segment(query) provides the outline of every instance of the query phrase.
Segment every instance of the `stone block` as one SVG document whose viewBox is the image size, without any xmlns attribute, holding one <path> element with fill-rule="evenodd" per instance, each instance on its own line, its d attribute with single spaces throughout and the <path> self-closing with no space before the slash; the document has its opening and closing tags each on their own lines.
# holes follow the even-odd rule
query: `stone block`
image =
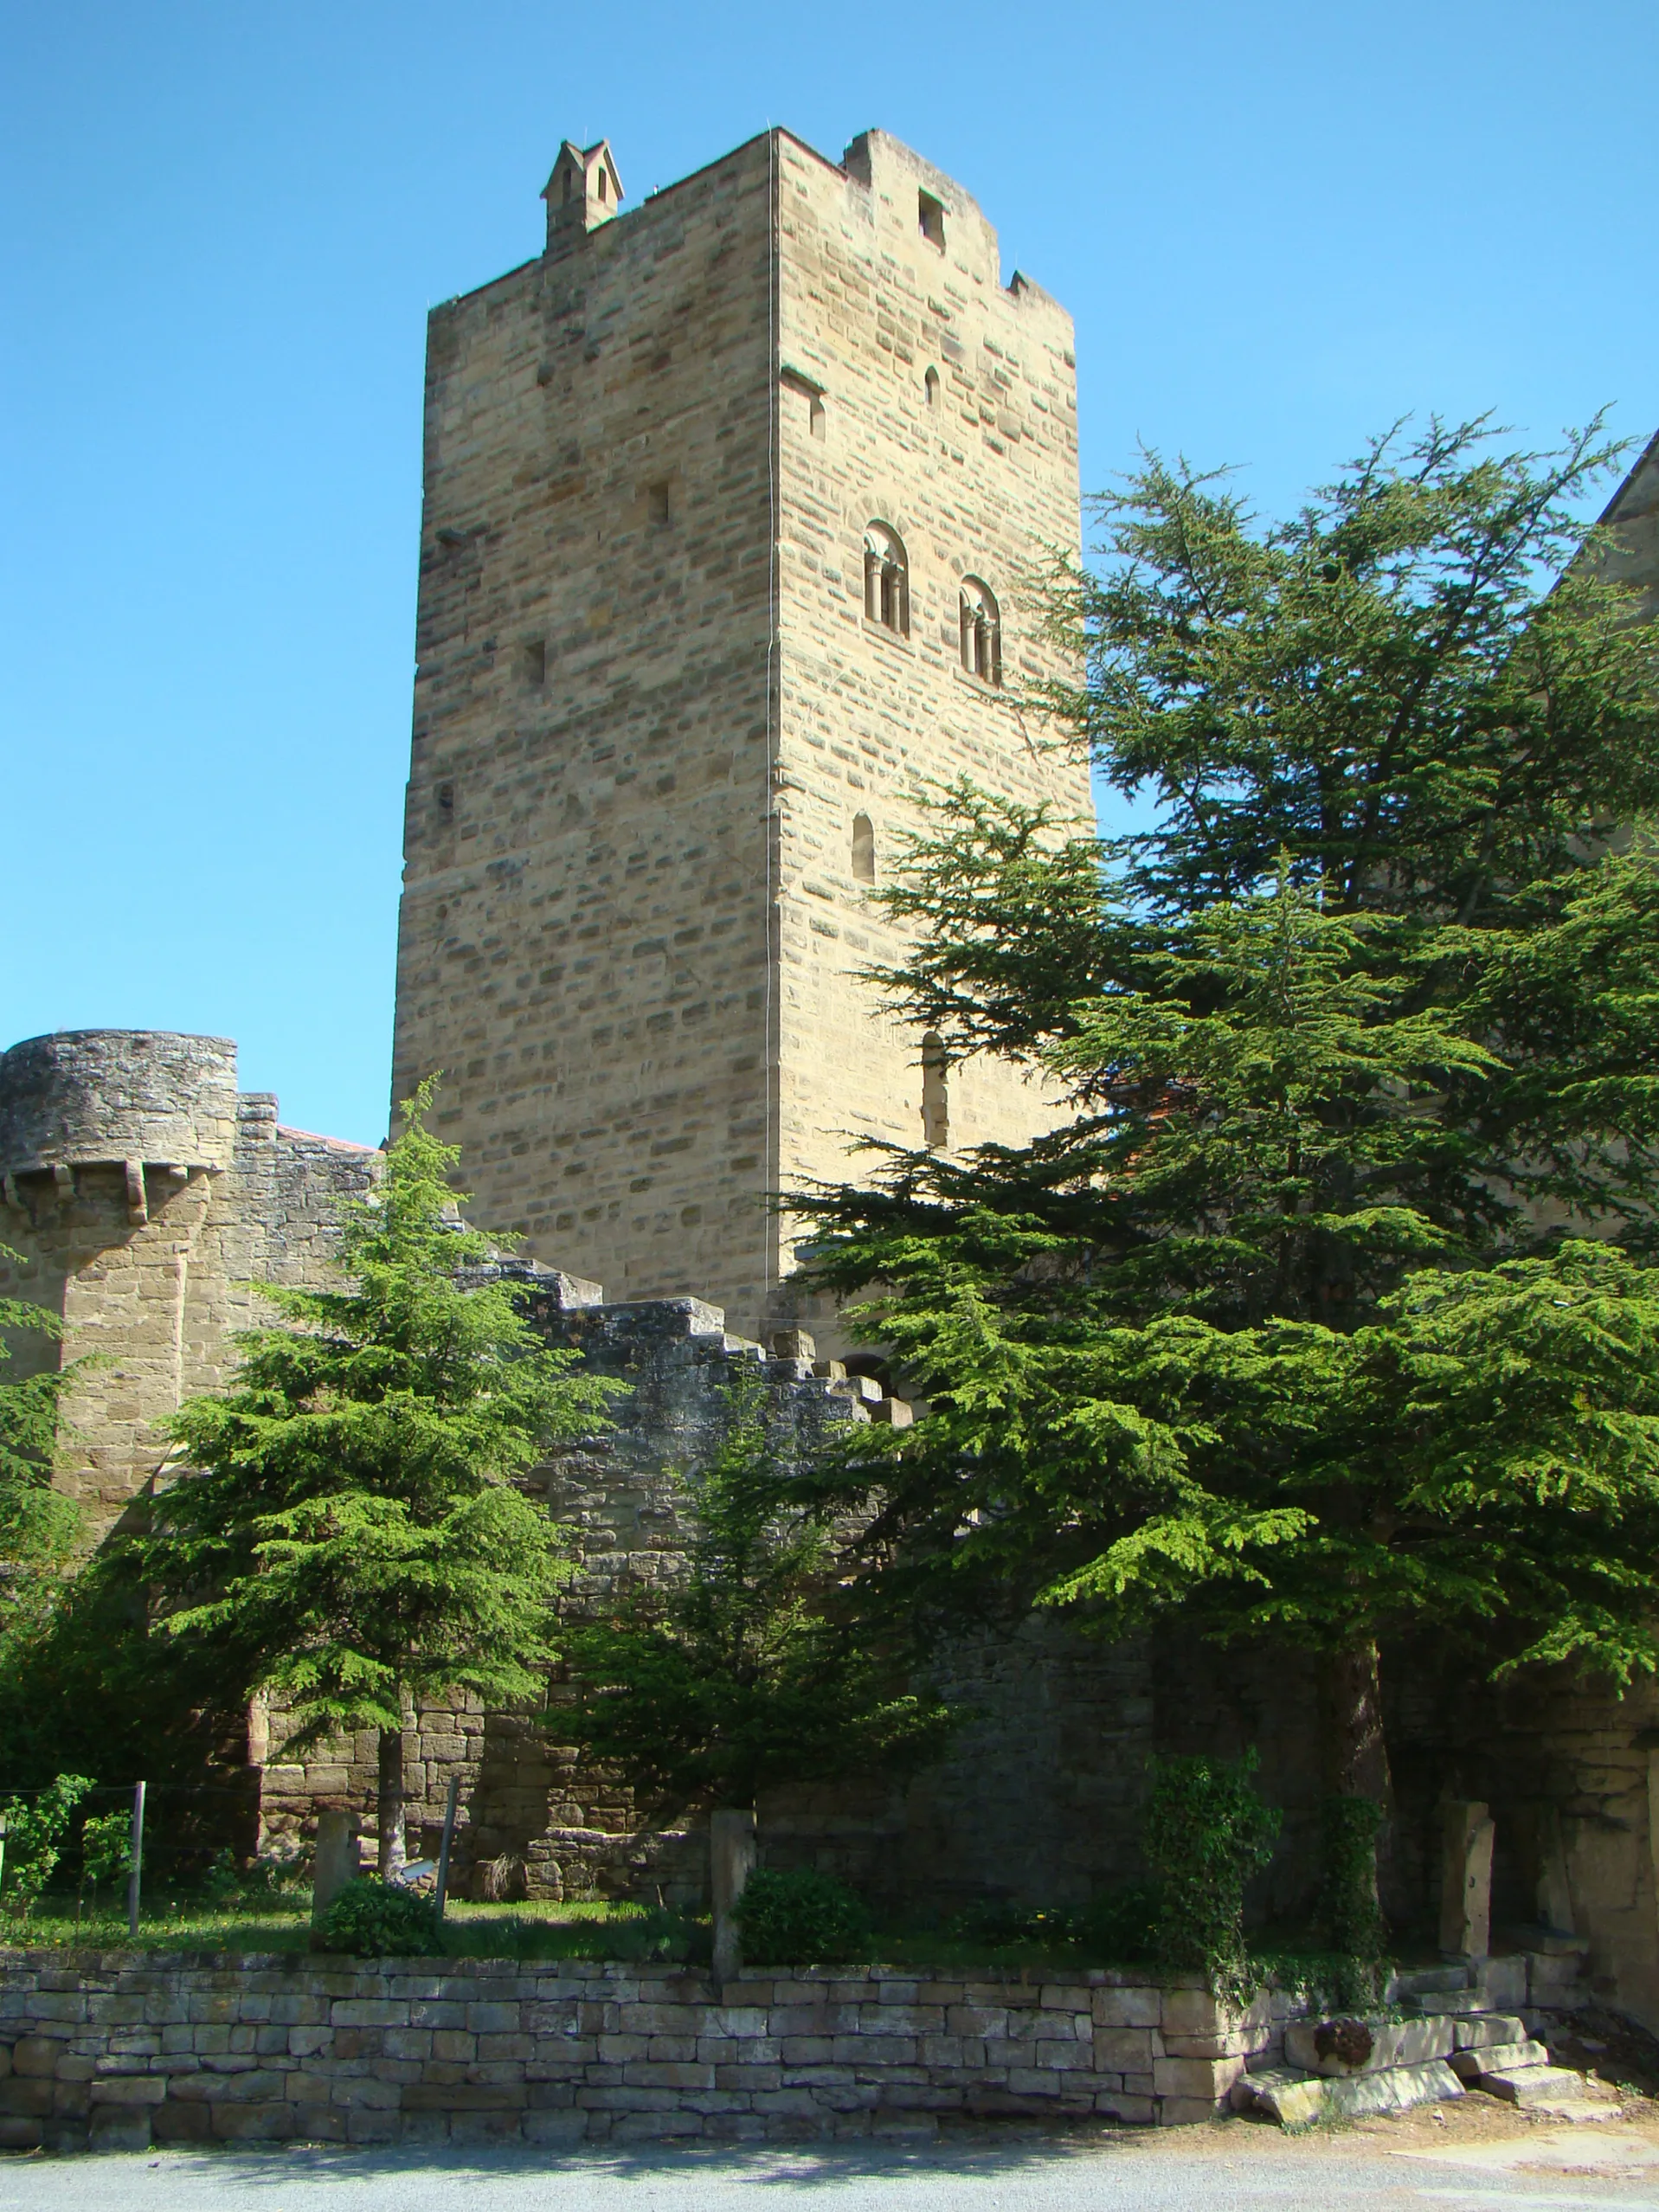
<svg viewBox="0 0 1659 2212">
<path fill-rule="evenodd" d="M 1090 1994 L 1091 2016 L 1096 2027 L 1144 2029 L 1156 2029 L 1162 2024 L 1164 1991 L 1155 1987 L 1129 1987 L 1096 1986 Z"/>
<path fill-rule="evenodd" d="M 1171 2126 L 1203 2124 L 1213 2120 L 1216 2116 L 1216 2108 L 1202 2097 L 1162 2096 L 1156 2102 L 1156 2118 L 1158 2125 Z"/>
<path fill-rule="evenodd" d="M 1585 2075 L 1574 2070 L 1543 2063 L 1529 2063 L 1523 2066 L 1511 2066 L 1478 2073 L 1473 2085 L 1486 2094 L 1521 2106 L 1583 2101 L 1586 2097 L 1587 2087 Z M 1540 2049 L 1542 2046 L 1532 2045 L 1527 2048 Z"/>
<path fill-rule="evenodd" d="M 1475 2080 L 1482 2074 L 1506 2074 L 1521 2069 L 1548 2066 L 1550 2054 L 1545 2044 L 1524 2036 L 1512 2041 L 1457 2049 L 1451 2054 L 1450 2063 L 1465 2083 Z"/>
<path fill-rule="evenodd" d="M 1037 2067 L 1055 2072 L 1092 2072 L 1094 2065 L 1093 2053 L 1090 2045 L 1072 2038 L 1065 2040 L 1038 2039 L 1032 2047 L 1032 2059 Z"/>
<path fill-rule="evenodd" d="M 1149 2027 L 1096 2026 L 1091 2041 L 1095 2067 L 1101 2071 L 1151 2071 L 1154 2057 L 1153 2029 Z"/>
<path fill-rule="evenodd" d="M 408 2112 L 484 2112 L 524 2111 L 529 2105 L 529 2092 L 526 2085 L 492 2084 L 440 2084 L 421 2083 L 407 2087 L 402 2093 L 402 2109 Z"/>
<path fill-rule="evenodd" d="M 0 2150 L 15 2151 L 31 2151 L 40 2147 L 42 2140 L 42 2119 L 0 2110 Z"/>
<path fill-rule="evenodd" d="M 148 2108 L 127 2107 L 104 2107 L 93 2117 L 88 2131 L 87 2147 L 95 2153 L 144 2152 L 152 2146 L 152 2117 Z"/>
<path fill-rule="evenodd" d="M 1454 2029 L 1450 2017 L 1427 2016 L 1400 2022 L 1344 2018 L 1294 2021 L 1285 2030 L 1285 2048 L 1288 2063 L 1304 2071 L 1328 2076 L 1344 2076 L 1418 2064 L 1445 2056 L 1453 2049 Z"/>
<path fill-rule="evenodd" d="M 1518 2015 L 1495 2012 L 1488 2014 L 1449 2017 L 1453 2035 L 1453 2048 L 1457 2050 L 1476 2049 L 1493 2045 L 1527 2042 L 1528 2034 L 1525 2023 Z"/>
<path fill-rule="evenodd" d="M 1297 2076 L 1283 2068 L 1253 2079 L 1257 2106 L 1287 2128 L 1298 2129 L 1326 2119 L 1404 2110 L 1463 2094 L 1463 2086 L 1444 2060 L 1434 2060 L 1420 2065 L 1339 2077 L 1317 2075 Z"/>
<path fill-rule="evenodd" d="M 296 2108 L 284 2100 L 269 2099 L 257 2102 L 228 2104 L 220 2102 L 209 2107 L 213 2136 L 223 2140 L 269 2140 L 289 2139 L 297 2132 Z"/>
<path fill-rule="evenodd" d="M 164 2077 L 147 2075 L 99 2076 L 89 2084 L 87 2092 L 92 2106 L 135 2106 L 161 2104 L 168 2095 L 168 2080 Z"/>
<path fill-rule="evenodd" d="M 336 2074 L 331 2079 L 330 2102 L 349 2111 L 376 2110 L 395 2110 L 404 2097 L 416 2093 L 413 2089 L 376 2080 L 371 2076 L 345 2077 Z"/>
<path fill-rule="evenodd" d="M 337 2029 L 406 2027 L 410 2023 L 410 2007 L 406 2002 L 381 1998 L 348 1998 L 336 2001 L 331 2008 L 331 2023 Z"/>
<path fill-rule="evenodd" d="M 1155 2058 L 1152 2069 L 1155 2094 L 1161 2097 L 1202 2100 L 1212 2110 L 1225 2104 L 1232 2084 L 1244 2070 L 1243 2059 L 1200 2060 L 1200 2059 Z"/>
<path fill-rule="evenodd" d="M 1158 2112 L 1157 2101 L 1151 2093 L 1139 2094 L 1102 2088 L 1096 2093 L 1095 2109 L 1101 2116 L 1116 2119 L 1126 2125 L 1149 2125 L 1154 2123 Z"/>
<path fill-rule="evenodd" d="M 588 2115 L 571 2108 L 562 2112 L 525 2112 L 519 2124 L 526 2144 L 579 2144 L 588 2131 Z"/>
<path fill-rule="evenodd" d="M 352 2144 L 389 2144 L 399 2141 L 402 2130 L 402 2116 L 395 2111 L 361 2109 L 344 2112 L 346 2141 Z"/>
<path fill-rule="evenodd" d="M 18 2040 L 12 2048 L 10 2070 L 19 2076 L 50 2078 L 55 2074 L 59 2059 L 68 2048 L 63 2041 L 31 2034 Z"/>
</svg>

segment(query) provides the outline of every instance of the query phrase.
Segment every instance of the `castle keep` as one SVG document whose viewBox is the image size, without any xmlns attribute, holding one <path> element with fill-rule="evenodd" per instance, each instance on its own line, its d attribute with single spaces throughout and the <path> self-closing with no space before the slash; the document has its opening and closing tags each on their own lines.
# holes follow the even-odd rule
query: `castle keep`
<svg viewBox="0 0 1659 2212">
<path fill-rule="evenodd" d="M 696 1288 L 751 1335 L 790 1314 L 788 1224 L 766 1211 L 767 1193 L 844 1172 L 852 1141 L 1023 1141 L 1045 1119 L 1042 1099 L 1007 1068 L 973 1065 L 947 1077 L 853 974 L 897 949 L 866 894 L 891 865 L 927 786 L 961 777 L 1074 820 L 1091 818 L 1086 768 L 1045 750 L 1011 696 L 1066 669 L 1021 599 L 1031 574 L 1079 544 L 1075 363 L 1069 315 L 1020 273 L 1002 283 L 996 233 L 961 187 L 879 132 L 856 139 L 838 167 L 781 129 L 754 140 L 625 215 L 609 147 L 563 147 L 549 183 L 546 254 L 433 313 L 429 338 L 416 688 L 398 968 L 394 1095 L 443 1070 L 437 1126 L 464 1149 L 479 1220 L 629 1300 Z"/>
<path fill-rule="evenodd" d="M 1006 1068 L 954 1068 L 885 1018 L 857 971 L 901 949 L 868 894 L 889 876 L 929 786 L 960 777 L 1073 820 L 1089 815 L 1086 772 L 1048 750 L 1013 702 L 1066 668 L 1022 595 L 1032 572 L 1078 547 L 1075 369 L 1069 317 L 1022 275 L 1003 285 L 995 233 L 961 188 L 880 132 L 857 138 L 839 166 L 775 130 L 629 211 L 609 146 L 563 147 L 548 187 L 546 253 L 432 315 L 416 687 L 399 948 L 394 1098 L 441 1069 L 437 1125 L 461 1148 L 479 1220 L 518 1248 L 500 1262 L 543 1337 L 629 1386 L 610 1431 L 576 1443 L 536 1476 L 579 1551 L 578 1602 L 663 1567 L 686 1539 L 676 1476 L 717 1437 L 734 1371 L 759 1369 L 781 1450 L 910 1411 L 801 1330 L 789 1231 L 765 1195 L 844 1170 L 858 1136 L 951 1148 L 1029 1136 L 1050 1109 Z M 101 1354 L 65 1402 L 60 1479 L 102 1534 L 163 1467 L 166 1416 L 228 1377 L 256 1283 L 325 1281 L 342 1205 L 372 1188 L 377 1153 L 279 1125 L 273 1096 L 240 1093 L 228 1039 L 99 1030 L 29 1039 L 0 1058 L 0 1285 L 61 1319 L 61 1346 L 23 1340 L 24 1360 Z M 939 1765 L 907 1783 L 792 1793 L 763 1808 L 769 1852 L 846 1874 L 878 1897 L 1073 1903 L 1135 1869 L 1135 1811 L 1149 1752 L 1261 1749 L 1265 1792 L 1287 1812 L 1270 1907 L 1304 1903 L 1320 1789 L 1304 1688 L 1272 1651 L 1211 1653 L 1174 1636 L 1105 1647 L 1045 1617 L 941 1654 L 942 1687 L 974 1716 Z M 1598 1992 L 1659 2020 L 1659 1705 L 1649 1685 L 1622 1701 L 1558 1679 L 1491 1688 L 1451 1654 L 1424 1649 L 1389 1670 L 1398 1883 L 1416 1907 L 1436 1894 L 1444 1794 L 1492 1804 L 1498 1920 L 1572 1919 Z M 534 1894 L 700 1890 L 707 1852 L 698 1835 L 641 1836 L 625 1792 L 580 1766 L 541 1720 L 456 1702 L 419 1713 L 407 1739 L 411 1816 L 430 1849 L 452 1776 L 462 1778 L 457 1887 L 508 1861 Z M 254 1710 L 246 1746 L 266 1842 L 301 1836 L 321 1805 L 366 1806 L 376 1785 L 372 1740 L 286 1756 L 281 1717 Z M 1659 576 L 1659 440 L 1604 516 L 1621 574 L 1652 590 Z"/>
</svg>

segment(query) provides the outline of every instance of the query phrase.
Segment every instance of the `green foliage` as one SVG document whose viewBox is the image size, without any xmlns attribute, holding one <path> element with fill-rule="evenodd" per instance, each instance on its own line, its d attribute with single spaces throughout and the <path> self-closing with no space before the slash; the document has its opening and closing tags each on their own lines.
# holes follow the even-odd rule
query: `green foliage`
<svg viewBox="0 0 1659 2212">
<path fill-rule="evenodd" d="M 743 1932 L 743 1953 L 747 1964 L 814 1964 L 867 1958 L 871 1955 L 872 1929 L 868 1910 L 856 1893 L 837 1880 L 811 1869 L 788 1871 L 761 1868 L 752 1872 L 734 1911 Z"/>
<path fill-rule="evenodd" d="M 1252 1752 L 1234 1765 L 1196 1755 L 1161 1757 L 1149 1762 L 1150 1786 L 1142 1834 L 1146 1857 L 1158 1883 L 1160 1904 L 1155 1946 L 1158 1962 L 1173 1970 L 1202 1969 L 1217 1989 L 1238 1990 L 1250 1980 L 1243 1923 L 1244 1886 L 1271 1857 L 1281 1821 L 1278 1811 L 1263 1804 L 1250 1778 L 1257 1762 Z"/>
<path fill-rule="evenodd" d="M 1142 1880 L 1117 1884 L 1098 1893 L 1079 1918 L 1079 1936 L 1087 1951 L 1109 1963 L 1129 1965 L 1157 1958 L 1160 1950 L 1160 1932 L 1166 1915 L 1163 1889 L 1156 1881 Z"/>
<path fill-rule="evenodd" d="M 286 1321 L 240 1337 L 241 1365 L 229 1391 L 188 1401 L 172 1425 L 186 1471 L 156 1499 L 151 1527 L 134 1546 L 139 1572 L 157 1598 L 166 1636 L 189 1645 L 239 1694 L 263 1688 L 285 1700 L 299 1724 L 296 1746 L 349 1729 L 400 1730 L 405 1701 L 469 1691 L 494 1705 L 537 1696 L 552 1648 L 552 1600 L 567 1572 L 546 1508 L 516 1486 L 557 1440 L 601 1425 L 610 1383 L 568 1373 L 576 1354 L 543 1348 L 502 1282 L 466 1285 L 460 1272 L 489 1261 L 488 1239 L 459 1227 L 447 1179 L 460 1155 L 425 1130 L 430 1083 L 409 1103 L 376 1193 L 345 1210 L 336 1290 L 260 1287 Z"/>
<path fill-rule="evenodd" d="M 132 1868 L 132 1816 L 131 1810 L 119 1807 L 108 1812 L 87 1817 L 81 1831 L 81 1856 L 84 1878 L 95 1892 L 100 1887 L 125 1880 Z"/>
<path fill-rule="evenodd" d="M 916 948 L 878 977 L 891 1006 L 960 1060 L 985 1052 L 1040 1074 L 1069 1102 L 1064 1122 L 1026 1147 L 881 1154 L 864 1187 L 791 1194 L 815 1226 L 814 1270 L 931 1409 L 909 1431 L 858 1430 L 797 1495 L 862 1521 L 858 1602 L 872 1619 L 1045 1604 L 1110 1634 L 1181 1612 L 1192 1632 L 1299 1642 L 1369 1690 L 1334 1733 L 1332 1789 L 1369 1790 L 1378 1639 L 1418 1623 L 1482 1641 L 1491 1666 L 1577 1658 L 1622 1682 L 1659 1664 L 1658 1278 L 1649 1268 L 1659 1210 L 1659 871 L 1648 829 L 1616 851 L 1605 828 L 1659 801 L 1659 653 L 1569 510 L 1613 455 L 1591 429 L 1556 455 L 1494 454 L 1482 427 L 1434 425 L 1413 444 L 1383 440 L 1285 524 L 1263 527 L 1215 483 L 1153 459 L 1107 504 L 1102 572 L 1063 580 L 1051 609 L 1087 679 L 1045 695 L 1058 732 L 1147 807 L 1153 827 L 1105 844 L 963 783 L 943 795 L 898 881 L 878 896 Z"/>
<path fill-rule="evenodd" d="M 676 1807 L 699 1797 L 745 1806 L 769 1785 L 916 1764 L 942 1745 L 951 1718 L 938 1703 L 903 1687 L 910 1646 L 902 1634 L 860 1635 L 834 1616 L 839 1547 L 825 1517 L 781 1503 L 781 1478 L 768 1442 L 766 1382 L 756 1369 L 741 1366 L 725 1394 L 728 1418 L 723 1443 L 708 1464 L 685 1478 L 697 1525 L 683 1581 L 626 1594 L 608 1619 L 571 1626 L 565 1639 L 579 1701 L 556 1715 L 560 1733 L 624 1770 L 635 1783 Z"/>
<path fill-rule="evenodd" d="M 318 1935 L 325 1949 L 364 1956 L 432 1956 L 442 1949 L 435 1907 L 425 1897 L 371 1878 L 358 1878 L 346 1884 L 322 1916 Z"/>
<path fill-rule="evenodd" d="M 1334 1953 L 1375 1966 L 1382 1958 L 1386 1947 L 1386 1927 L 1379 1907 L 1376 1885 L 1376 1839 L 1384 1818 L 1383 1807 L 1372 1798 L 1353 1795 L 1329 1796 L 1321 1804 L 1320 1846 L 1321 1889 L 1316 1914 L 1321 1937 Z"/>
<path fill-rule="evenodd" d="M 44 1632 L 80 1534 L 80 1520 L 75 1503 L 51 1487 L 58 1417 L 63 1397 L 88 1362 L 81 1361 L 15 1378 L 0 1377 L 0 1665 L 5 1664 L 11 1647 Z M 14 1358 L 11 1340 L 32 1334 L 56 1339 L 61 1325 L 50 1311 L 28 1301 L 0 1297 L 0 1368 Z M 0 1262 L 18 1263 L 19 1255 L 0 1244 Z"/>
<path fill-rule="evenodd" d="M 61 1846 L 76 1806 L 95 1784 L 90 1777 L 63 1772 L 29 1801 L 13 1795 L 0 1810 L 5 1823 L 3 1889 L 7 1907 L 26 1918 L 58 1866 Z"/>
</svg>

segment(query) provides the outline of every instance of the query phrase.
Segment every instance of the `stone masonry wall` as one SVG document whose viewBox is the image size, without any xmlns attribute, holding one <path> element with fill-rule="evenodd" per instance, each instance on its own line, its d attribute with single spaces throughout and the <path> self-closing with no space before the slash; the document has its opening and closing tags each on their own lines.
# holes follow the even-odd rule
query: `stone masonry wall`
<svg viewBox="0 0 1659 2212">
<path fill-rule="evenodd" d="M 757 1315 L 765 1267 L 768 897 L 771 160 L 758 139 L 554 254 L 433 311 L 429 334 L 417 670 L 399 945 L 393 1092 L 442 1069 L 435 1128 L 463 1146 L 478 1220 L 628 1298 L 724 1284 Z"/>
<path fill-rule="evenodd" d="M 986 788 L 1089 815 L 1087 768 L 1045 751 L 1010 700 L 1063 666 L 1020 601 L 1026 573 L 1079 541 L 1074 369 L 1070 318 L 1025 278 L 1002 286 L 995 235 L 962 189 L 878 132 L 857 141 L 840 166 L 775 130 L 586 234 L 556 229 L 547 255 L 434 311 L 430 327 L 417 677 L 405 842 L 393 1090 L 442 1068 L 437 1126 L 464 1147 L 479 1219 L 630 1302 L 697 1289 L 750 1336 L 788 1317 L 789 1238 L 766 1196 L 804 1176 L 836 1172 L 859 1135 L 922 1141 L 919 1044 L 885 1019 L 854 970 L 898 948 L 852 871 L 853 816 L 872 819 L 878 880 L 891 871 L 924 787 L 969 772 Z M 1052 1116 L 1014 1071 L 974 1065 L 951 1077 L 951 1141 L 1021 1141 Z M 873 520 L 903 532 L 912 582 L 907 636 L 864 620 L 863 535 Z M 957 590 L 963 574 L 981 573 L 1002 601 L 1006 690 L 968 678 L 959 665 Z M 941 195 L 946 243 L 936 249 L 917 231 L 918 190 Z M 942 383 L 929 410 L 923 371 L 936 359 Z"/>
<path fill-rule="evenodd" d="M 1074 328 L 1066 310 L 1020 273 L 1003 283 L 997 232 L 963 188 L 887 133 L 867 132 L 833 165 L 785 133 L 778 134 L 780 424 L 778 873 L 781 1011 L 779 1188 L 844 1180 L 855 1140 L 923 1144 L 918 1036 L 884 1016 L 858 969 L 901 958 L 903 942 L 854 872 L 854 817 L 871 820 L 878 884 L 900 865 L 904 833 L 923 828 L 923 796 L 961 777 L 1029 806 L 1047 805 L 1086 834 L 1095 825 L 1086 764 L 1053 749 L 1051 730 L 1018 703 L 1042 683 L 1077 673 L 1043 630 L 1030 592 L 1056 556 L 1077 556 L 1080 533 Z M 1008 1064 L 975 1060 L 948 1071 L 948 1145 L 1022 1141 L 1056 1118 L 1054 1105 Z M 865 604 L 865 534 L 872 523 L 897 534 L 906 553 L 909 609 L 904 635 L 869 619 Z M 1000 608 L 1001 685 L 983 682 L 962 668 L 959 600 L 965 576 L 988 585 Z M 923 194 L 939 207 L 936 236 L 924 235 L 917 217 Z"/>
<path fill-rule="evenodd" d="M 933 2132 L 942 2118 L 1016 2116 L 1167 2125 L 1206 2119 L 1222 2109 L 1248 2055 L 1271 2049 L 1292 2005 L 1275 1998 L 1236 2015 L 1198 1986 L 1152 1987 L 1107 1971 L 1014 1974 L 847 1968 L 759 1972 L 719 1985 L 686 1968 L 573 1962 L 518 1965 L 485 1959 L 363 1962 L 282 1954 L 214 1958 L 14 1952 L 0 1955 L 0 2148 L 111 2149 L 208 2141 L 544 2144 Z"/>
</svg>

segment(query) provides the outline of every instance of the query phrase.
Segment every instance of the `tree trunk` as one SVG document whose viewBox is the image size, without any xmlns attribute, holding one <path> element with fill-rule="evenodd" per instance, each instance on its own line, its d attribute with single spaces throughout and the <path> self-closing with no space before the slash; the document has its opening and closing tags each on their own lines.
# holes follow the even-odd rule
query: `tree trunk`
<svg viewBox="0 0 1659 2212">
<path fill-rule="evenodd" d="M 401 1873 L 407 1862 L 405 1838 L 404 1729 L 382 1729 L 378 1738 L 377 1817 L 380 1874 L 383 1881 Z"/>
<path fill-rule="evenodd" d="M 1379 1649 L 1374 1636 L 1364 1636 L 1330 1654 L 1327 1676 L 1325 1787 L 1329 1796 L 1368 1797 L 1382 1809 L 1384 1821 L 1378 1831 L 1372 1869 L 1373 1901 L 1380 1908 L 1385 1871 L 1392 1859 L 1392 1791 L 1381 1707 Z"/>
<path fill-rule="evenodd" d="M 1363 1636 L 1331 1654 L 1328 1681 L 1327 1789 L 1334 1795 L 1368 1797 L 1387 1809 L 1391 1806 L 1392 1790 L 1381 1709 L 1379 1653 L 1375 1637 Z"/>
</svg>

